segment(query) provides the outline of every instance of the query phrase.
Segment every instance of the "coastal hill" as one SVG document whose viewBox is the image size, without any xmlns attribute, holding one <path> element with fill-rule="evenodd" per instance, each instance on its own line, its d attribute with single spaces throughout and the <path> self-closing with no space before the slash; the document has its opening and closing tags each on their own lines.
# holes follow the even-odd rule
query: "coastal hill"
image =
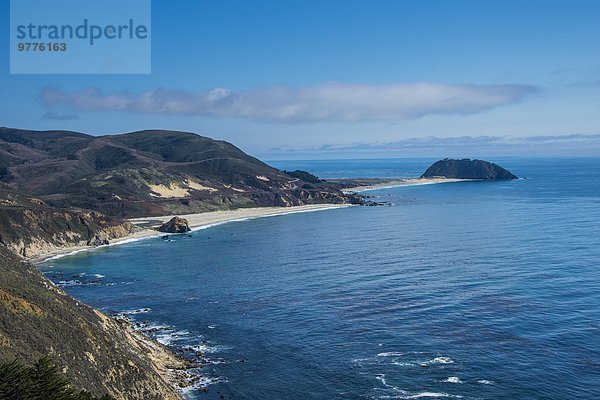
<svg viewBox="0 0 600 400">
<path fill-rule="evenodd" d="M 109 216 L 130 217 L 183 214 L 257 206 L 285 206 L 326 203 L 362 203 L 360 197 L 343 193 L 337 185 L 322 181 L 307 182 L 302 175 L 280 171 L 246 154 L 232 144 L 185 132 L 150 130 L 117 135 L 95 136 L 65 131 L 31 131 L 0 127 L 0 181 L 19 191 L 38 197 L 49 205 L 60 207 L 77 207 L 101 212 Z"/>
<path fill-rule="evenodd" d="M 502 167 L 496 164 L 481 160 L 461 159 L 444 159 L 436 162 L 427 169 L 421 178 L 433 178 L 440 177 L 460 179 L 495 180 L 511 180 L 518 179 L 518 177 Z"/>
</svg>

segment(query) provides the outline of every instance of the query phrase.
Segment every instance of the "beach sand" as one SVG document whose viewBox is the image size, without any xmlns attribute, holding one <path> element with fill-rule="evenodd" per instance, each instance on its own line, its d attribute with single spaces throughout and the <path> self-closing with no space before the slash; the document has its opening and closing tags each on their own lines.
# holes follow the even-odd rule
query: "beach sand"
<svg viewBox="0 0 600 400">
<path fill-rule="evenodd" d="M 369 185 L 346 188 L 342 190 L 346 193 L 361 192 L 365 191 L 406 186 L 414 186 L 434 184 L 447 183 L 461 182 L 474 181 L 470 179 L 438 178 L 412 178 L 408 179 L 404 179 L 390 180 L 385 182 Z"/>
<path fill-rule="evenodd" d="M 180 217 L 187 219 L 190 227 L 193 231 L 229 222 L 297 213 L 318 211 L 334 209 L 351 206 L 347 204 L 317 204 L 315 205 L 308 205 L 288 207 L 264 207 L 248 208 L 224 211 L 216 211 L 196 214 L 178 215 Z M 169 216 L 148 217 L 128 219 L 136 228 L 134 232 L 118 239 L 113 240 L 109 245 L 96 247 L 92 246 L 76 246 L 56 248 L 55 250 L 28 260 L 35 263 L 75 254 L 80 252 L 117 245 L 128 243 L 146 238 L 165 235 L 165 233 L 159 232 L 155 229 L 176 215 L 167 215 Z"/>
</svg>

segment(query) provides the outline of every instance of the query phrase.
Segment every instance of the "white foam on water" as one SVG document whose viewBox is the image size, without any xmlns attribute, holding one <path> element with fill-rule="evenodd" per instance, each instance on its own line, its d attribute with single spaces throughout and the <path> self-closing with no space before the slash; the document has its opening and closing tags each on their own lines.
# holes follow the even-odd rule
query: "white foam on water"
<svg viewBox="0 0 600 400">
<path fill-rule="evenodd" d="M 173 326 L 158 324 L 151 324 L 153 323 L 148 324 L 140 323 L 141 324 L 136 324 L 135 329 L 138 331 L 146 333 L 150 333 L 162 331 L 162 332 L 169 331 L 175 331 L 175 328 Z"/>
<path fill-rule="evenodd" d="M 385 386 L 388 386 L 385 378 L 385 374 L 378 374 L 374 377 L 378 380 Z"/>
<path fill-rule="evenodd" d="M 74 279 L 72 280 L 61 280 L 56 283 L 56 286 L 61 287 L 65 287 L 84 286 L 98 286 L 102 283 L 94 281 L 78 280 L 80 279 Z"/>
<path fill-rule="evenodd" d="M 436 357 L 428 362 L 428 364 L 451 364 L 455 362 L 449 357 L 446 357 L 442 356 L 440 357 Z"/>
<path fill-rule="evenodd" d="M 405 355 L 405 353 L 399 352 L 384 352 L 376 354 L 379 357 L 397 357 Z"/>
<path fill-rule="evenodd" d="M 392 391 L 393 394 L 390 394 L 378 396 L 378 398 L 383 399 L 407 399 L 430 398 L 463 398 L 463 395 L 455 395 L 443 392 L 431 392 L 427 391 L 419 392 L 412 392 L 412 393 L 390 385 L 386 383 L 384 377 L 386 376 L 383 374 L 379 374 L 375 377 L 382 382 L 386 388 L 387 391 Z"/>
<path fill-rule="evenodd" d="M 207 342 L 199 343 L 202 339 L 202 335 L 192 337 L 190 332 L 186 330 L 179 330 L 178 332 L 174 326 L 162 324 L 150 321 L 139 322 L 135 320 L 135 315 L 145 314 L 151 312 L 151 307 L 140 308 L 121 311 L 120 313 L 114 314 L 114 318 L 122 318 L 132 323 L 135 330 L 155 340 L 162 345 L 168 346 L 174 349 L 193 350 L 204 353 L 215 353 L 228 347 L 217 345 L 211 345 Z M 214 359 L 205 358 L 202 353 L 201 363 L 185 370 L 187 377 L 183 377 L 185 386 L 180 388 L 180 391 L 184 397 L 188 397 L 193 390 L 201 390 L 211 384 L 228 381 L 225 377 L 206 376 L 199 365 L 204 365 L 208 364 L 213 365 L 227 363 L 222 358 Z M 189 344 L 192 340 L 198 344 L 194 346 Z"/>
<path fill-rule="evenodd" d="M 199 345 L 187 346 L 183 348 L 188 348 L 192 350 L 197 352 L 208 353 L 212 353 L 216 351 L 216 347 L 213 347 L 207 344 L 197 344 Z"/>
<path fill-rule="evenodd" d="M 58 254 L 44 259 L 40 261 L 40 263 L 44 263 L 49 261 L 56 260 L 61 258 L 70 256 L 75 255 L 79 253 L 92 250 L 94 248 L 83 248 L 66 253 Z"/>
<path fill-rule="evenodd" d="M 70 252 L 64 253 L 59 254 L 45 258 L 35 264 L 41 264 L 46 263 L 50 261 L 60 259 L 66 257 L 72 256 L 83 252 L 87 252 L 114 246 L 131 243 L 152 238 L 160 237 L 160 234 L 156 234 L 137 238 L 131 238 L 119 240 L 115 242 L 104 245 L 93 247 L 88 247 L 75 250 Z"/>
<path fill-rule="evenodd" d="M 488 385 L 490 385 L 494 384 L 494 382 L 489 380 L 481 379 L 483 380 L 478 380 L 477 383 Z"/>
<path fill-rule="evenodd" d="M 392 361 L 394 362 L 391 362 L 392 365 L 401 366 L 415 366 L 416 364 L 412 362 Z"/>
<path fill-rule="evenodd" d="M 405 397 L 406 399 L 423 398 L 461 398 L 464 396 L 456 395 L 452 395 L 447 393 L 439 392 L 421 392 L 415 394 L 409 395 Z"/>
<path fill-rule="evenodd" d="M 129 310 L 121 311 L 119 314 L 133 315 L 149 313 L 151 310 L 152 309 L 148 307 L 144 307 L 144 308 L 133 309 Z"/>
<path fill-rule="evenodd" d="M 456 377 L 452 376 L 454 377 L 449 377 L 442 382 L 444 382 L 456 384 L 459 384 L 464 383 L 458 378 L 460 377 Z"/>
<path fill-rule="evenodd" d="M 352 359 L 351 362 L 354 365 L 356 365 L 362 368 L 363 366 L 372 364 L 375 362 L 371 359 L 367 358 L 360 358 L 358 359 Z"/>
<path fill-rule="evenodd" d="M 189 232 L 196 232 L 202 230 L 208 229 L 213 227 L 222 225 L 229 222 L 234 222 L 243 221 L 248 219 L 250 218 L 247 218 L 243 219 L 238 219 L 229 221 L 225 221 L 217 222 L 200 226 L 191 228 Z"/>
<path fill-rule="evenodd" d="M 77 280 L 60 280 L 59 282 L 58 280 L 57 286 L 62 287 L 75 286 L 79 286 L 83 284 L 81 281 Z"/>
<path fill-rule="evenodd" d="M 136 242 L 153 238 L 157 238 L 161 236 L 161 234 L 156 234 L 154 235 L 150 235 L 142 237 L 134 238 L 123 239 L 106 245 L 95 247 L 95 249 L 106 247 L 110 247 L 125 244 L 132 243 Z"/>
<path fill-rule="evenodd" d="M 155 339 L 160 343 L 164 345 L 169 345 L 175 341 L 187 336 L 189 336 L 190 332 L 184 330 L 183 331 L 167 332 L 168 333 L 159 334 L 155 335 Z"/>
<path fill-rule="evenodd" d="M 133 315 L 144 314 L 148 313 L 152 310 L 151 309 L 146 307 L 147 308 L 141 308 L 121 311 L 113 314 L 114 319 L 115 318 L 120 319 L 133 323 L 134 321 Z"/>
<path fill-rule="evenodd" d="M 227 346 L 221 345 L 213 345 L 209 343 L 206 342 L 201 344 L 185 346 L 183 347 L 197 352 L 201 352 L 206 354 L 217 353 L 221 351 L 230 349 L 232 348 Z"/>
<path fill-rule="evenodd" d="M 194 391 L 200 390 L 205 387 L 213 384 L 223 382 L 227 382 L 227 379 L 220 377 L 210 377 L 197 374 L 192 374 L 193 376 L 192 380 L 189 383 L 189 385 L 180 389 L 180 393 L 185 397 L 189 396 Z"/>
</svg>

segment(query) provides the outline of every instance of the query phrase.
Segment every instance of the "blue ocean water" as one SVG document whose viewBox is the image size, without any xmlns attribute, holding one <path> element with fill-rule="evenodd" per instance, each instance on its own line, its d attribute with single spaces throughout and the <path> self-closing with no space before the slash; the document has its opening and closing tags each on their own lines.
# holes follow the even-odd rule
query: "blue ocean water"
<svg viewBox="0 0 600 400">
<path fill-rule="evenodd" d="M 191 398 L 276 399 L 600 399 L 600 158 L 548 159 L 507 158 L 494 160 L 525 179 L 511 182 L 471 182 L 395 188 L 368 192 L 378 200 L 390 203 L 387 207 L 358 207 L 264 218 L 225 224 L 167 241 L 155 238 L 50 261 L 40 267 L 76 297 L 111 314 L 124 312 L 135 320 L 154 327 L 152 335 L 190 354 L 200 350 L 206 359 L 201 372 L 209 381 L 208 392 L 190 391 Z M 278 168 L 310 170 L 323 177 L 418 176 L 433 159 L 273 162 Z M 72 284 L 75 278 L 88 284 Z"/>
</svg>

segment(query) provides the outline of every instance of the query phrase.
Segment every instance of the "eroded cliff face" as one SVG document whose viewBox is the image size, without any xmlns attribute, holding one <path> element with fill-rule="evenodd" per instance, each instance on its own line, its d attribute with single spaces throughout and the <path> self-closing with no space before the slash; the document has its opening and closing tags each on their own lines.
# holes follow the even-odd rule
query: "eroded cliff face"
<svg viewBox="0 0 600 400">
<path fill-rule="evenodd" d="M 180 399 L 178 392 L 170 383 L 185 365 L 164 347 L 134 331 L 128 323 L 112 319 L 98 311 L 79 302 L 56 287 L 32 266 L 20 261 L 5 245 L 0 245 L 0 360 L 9 361 L 16 359 L 26 362 L 32 362 L 45 355 L 50 355 L 56 362 L 65 367 L 63 371 L 78 389 L 84 389 L 96 395 L 108 394 L 117 399 Z"/>
<path fill-rule="evenodd" d="M 33 207 L 0 206 L 0 242 L 19 255 L 26 258 L 40 257 L 59 249 L 77 246 L 95 246 L 107 244 L 112 240 L 129 234 L 133 228 L 129 222 L 114 220 L 95 212 L 78 210 L 59 210 L 40 205 Z"/>
</svg>

